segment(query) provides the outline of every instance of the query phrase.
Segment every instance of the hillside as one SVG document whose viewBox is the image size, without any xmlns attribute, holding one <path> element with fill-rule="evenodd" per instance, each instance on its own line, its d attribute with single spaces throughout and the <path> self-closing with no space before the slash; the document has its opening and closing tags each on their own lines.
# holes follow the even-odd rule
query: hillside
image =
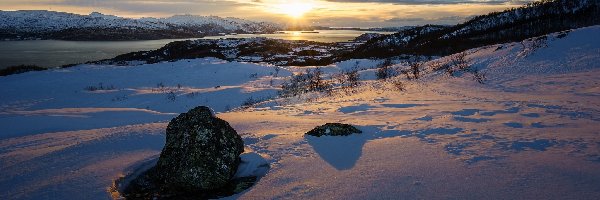
<svg viewBox="0 0 600 200">
<path fill-rule="evenodd" d="M 177 61 L 183 59 L 190 59 L 212 57 L 222 59 L 229 61 L 265 63 L 288 66 L 295 65 L 307 66 L 314 65 L 324 65 L 332 63 L 332 59 L 337 55 L 349 52 L 353 50 L 353 46 L 348 46 L 338 43 L 324 43 L 308 41 L 299 41 L 275 39 L 263 38 L 251 38 L 237 39 L 232 38 L 228 39 L 202 39 L 172 42 L 157 50 L 136 52 L 120 55 L 114 58 L 90 63 L 101 64 L 115 64 L 119 65 L 133 63 L 141 64 L 162 62 L 167 61 Z"/>
<path fill-rule="evenodd" d="M 0 106 L 0 125 L 3 129 L 0 141 L 0 199 L 117 199 L 119 194 L 115 182 L 155 162 L 164 144 L 166 123 L 178 114 L 199 105 L 210 106 L 240 133 L 245 143 L 244 164 L 249 156 L 271 168 L 251 188 L 230 198 L 235 199 L 559 199 L 598 199 L 600 180 L 600 139 L 598 135 L 600 117 L 600 53 L 600 26 L 591 26 L 511 43 L 497 44 L 467 50 L 461 53 L 427 61 L 421 64 L 421 78 L 408 80 L 402 73 L 382 81 L 376 79 L 382 60 L 351 60 L 321 67 L 323 80 L 332 81 L 333 87 L 324 92 L 305 91 L 298 96 L 280 96 L 281 86 L 314 68 L 233 62 L 212 58 L 191 59 L 131 66 L 85 65 L 0 77 Z M 305 132 L 327 121 L 354 124 L 364 133 L 340 138 L 303 136 Z M 454 63 L 458 55 L 464 55 L 465 68 L 449 74 L 441 65 Z M 348 87 L 339 76 L 353 70 L 359 75 L 359 85 Z M 407 60 L 394 60 L 390 68 L 400 71 L 411 68 Z M 481 84 L 474 80 L 474 70 L 488 77 Z M 257 171 L 242 166 L 240 170 Z"/>
<path fill-rule="evenodd" d="M 447 27 L 441 27 L 429 25 L 406 30 L 389 36 L 374 39 L 361 46 L 347 57 L 354 58 L 377 57 L 389 57 L 403 54 L 436 55 L 447 55 L 468 49 L 493 44 L 519 41 L 527 38 L 539 36 L 555 32 L 600 24 L 600 3 L 596 0 L 546 0 L 530 3 L 521 7 L 475 17 L 470 20 L 458 25 Z"/>
<path fill-rule="evenodd" d="M 133 19 L 101 14 L 96 12 L 86 15 L 50 11 L 37 10 L 33 11 L 0 11 L 0 39 L 38 39 L 87 40 L 129 40 L 152 39 L 179 38 L 201 37 L 208 35 L 217 35 L 221 33 L 271 33 L 280 29 L 279 25 L 263 22 L 256 22 L 234 18 L 224 18 L 213 16 L 182 15 L 159 19 L 151 18 Z"/>
</svg>

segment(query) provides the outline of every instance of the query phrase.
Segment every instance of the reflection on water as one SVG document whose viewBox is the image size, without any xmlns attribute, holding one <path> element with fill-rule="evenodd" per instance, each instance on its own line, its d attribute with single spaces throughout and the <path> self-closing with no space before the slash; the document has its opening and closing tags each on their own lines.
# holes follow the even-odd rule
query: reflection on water
<svg viewBox="0 0 600 200">
<path fill-rule="evenodd" d="M 277 39 L 294 40 L 307 40 L 321 42 L 342 42 L 351 40 L 364 33 L 371 32 L 369 31 L 343 30 L 317 30 L 313 32 L 293 31 L 284 31 L 273 34 L 241 34 L 235 35 L 217 36 L 205 37 L 208 39 L 233 38 L 242 38 L 261 37 L 265 37 Z M 378 33 L 387 34 L 391 34 L 391 32 L 376 32 Z"/>
</svg>

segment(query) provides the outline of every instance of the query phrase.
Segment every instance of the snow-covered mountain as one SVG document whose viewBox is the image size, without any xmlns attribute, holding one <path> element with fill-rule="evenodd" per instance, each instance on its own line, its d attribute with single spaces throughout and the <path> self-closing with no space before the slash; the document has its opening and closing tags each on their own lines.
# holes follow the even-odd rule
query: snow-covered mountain
<svg viewBox="0 0 600 200">
<path fill-rule="evenodd" d="M 171 17 L 165 18 L 143 18 L 139 20 L 141 21 L 155 23 L 160 23 L 172 25 L 176 26 L 189 27 L 197 27 L 204 26 L 210 24 L 216 25 L 230 31 L 237 32 L 241 31 L 250 33 L 255 32 L 268 32 L 280 29 L 280 26 L 276 24 L 268 22 L 256 22 L 248 20 L 236 18 L 229 17 L 225 18 L 214 16 L 183 15 L 176 15 Z"/>
<path fill-rule="evenodd" d="M 222 32 L 253 33 L 257 32 L 268 33 L 279 30 L 279 25 L 266 22 L 257 22 L 234 18 L 224 18 L 212 16 L 179 15 L 167 18 L 150 18 L 134 19 L 102 14 L 97 12 L 94 12 L 88 15 L 82 15 L 70 13 L 39 10 L 32 10 L 30 11 L 0 11 L 0 39 L 9 39 L 31 37 L 47 39 L 63 39 L 59 35 L 69 34 L 74 31 L 77 32 L 89 32 L 89 30 L 109 30 L 113 29 L 124 30 L 136 30 L 136 32 L 147 31 L 166 30 L 174 32 L 172 36 L 181 35 L 177 33 L 185 32 L 189 34 L 195 33 L 194 36 L 211 35 L 217 34 Z M 113 30 L 110 34 L 116 34 Z M 164 36 L 168 38 L 169 34 Z"/>
<path fill-rule="evenodd" d="M 0 11 L 0 29 L 7 30 L 13 30 L 21 32 L 41 32 L 58 31 L 73 28 L 133 28 L 156 29 L 166 29 L 170 27 L 166 24 L 161 22 L 144 21 L 107 15 L 95 12 L 88 15 L 83 15 L 61 12 L 35 10 L 33 11 Z"/>
</svg>

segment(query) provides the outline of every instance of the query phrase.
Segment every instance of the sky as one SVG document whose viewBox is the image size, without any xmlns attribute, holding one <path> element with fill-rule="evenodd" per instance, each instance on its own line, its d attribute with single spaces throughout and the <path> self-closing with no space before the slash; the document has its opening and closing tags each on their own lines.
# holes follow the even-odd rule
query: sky
<svg viewBox="0 0 600 200">
<path fill-rule="evenodd" d="M 522 5 L 532 0 L 174 0 L 170 1 L 166 0 L 0 0 L 0 10 L 47 10 L 67 12 L 81 14 L 88 14 L 94 11 L 124 17 L 138 18 L 143 17 L 166 17 L 179 14 L 210 15 L 225 17 L 234 17 L 259 21 L 267 21 L 285 24 L 299 24 L 342 27 L 379 27 L 436 24 L 454 24 L 459 23 L 473 16 Z"/>
</svg>

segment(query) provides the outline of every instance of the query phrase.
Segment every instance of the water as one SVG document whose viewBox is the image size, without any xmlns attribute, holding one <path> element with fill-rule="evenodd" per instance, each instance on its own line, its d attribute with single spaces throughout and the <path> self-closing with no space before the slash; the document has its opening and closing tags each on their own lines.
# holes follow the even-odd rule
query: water
<svg viewBox="0 0 600 200">
<path fill-rule="evenodd" d="M 56 67 L 68 64 L 81 63 L 111 58 L 121 54 L 138 51 L 144 51 L 157 49 L 170 42 L 177 41 L 170 39 L 165 40 L 131 41 L 70 41 L 48 40 L 20 41 L 0 41 L 0 68 L 24 64 L 29 65 L 35 65 L 43 67 Z"/>
<path fill-rule="evenodd" d="M 131 52 L 140 51 L 154 50 L 159 48 L 170 42 L 187 39 L 166 39 L 164 40 L 130 41 L 70 41 L 48 40 L 22 41 L 0 41 L 0 68 L 24 64 L 29 65 L 36 65 L 44 67 L 55 67 L 64 65 L 112 58 L 118 55 Z M 351 40 L 367 31 L 339 30 L 322 30 L 317 33 L 307 33 L 290 31 L 274 34 L 245 34 L 207 37 L 203 39 L 236 38 L 265 37 L 270 38 L 292 40 L 306 40 L 322 42 L 339 42 Z"/>
<path fill-rule="evenodd" d="M 314 32 L 286 31 L 274 34 L 241 34 L 237 35 L 217 36 L 205 37 L 205 39 L 235 38 L 265 37 L 269 38 L 291 40 L 305 40 L 321 42 L 343 42 L 355 39 L 358 36 L 369 31 L 343 30 L 318 30 Z M 389 32 L 376 32 L 383 34 L 392 34 Z"/>
</svg>

